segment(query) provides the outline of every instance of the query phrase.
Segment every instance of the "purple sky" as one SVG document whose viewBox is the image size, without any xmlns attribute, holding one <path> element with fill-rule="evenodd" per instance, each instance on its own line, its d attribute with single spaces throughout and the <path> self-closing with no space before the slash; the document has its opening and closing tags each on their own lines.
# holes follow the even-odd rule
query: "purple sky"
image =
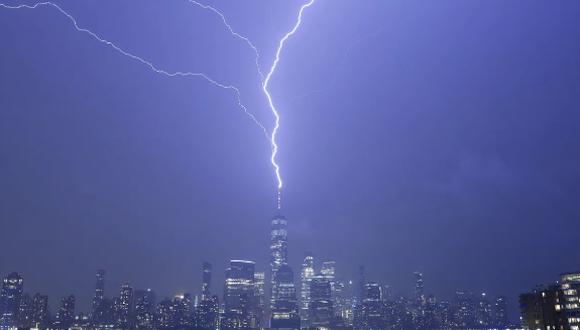
<svg viewBox="0 0 580 330">
<path fill-rule="evenodd" d="M 426 291 L 446 297 L 459 288 L 508 295 L 514 307 L 518 294 L 539 283 L 553 281 L 560 272 L 580 269 L 580 251 L 577 246 L 580 218 L 580 2 L 574 1 L 356 1 L 319 0 L 304 16 L 303 25 L 284 50 L 270 89 L 282 116 L 279 159 L 285 180 L 284 211 L 290 222 L 290 258 L 296 272 L 304 251 L 313 251 L 319 260 L 334 258 L 345 277 L 354 277 L 359 263 L 366 265 L 369 279 L 391 285 L 401 294 L 411 291 L 413 270 L 424 271 Z M 0 10 L 0 275 L 16 270 L 24 275 L 26 291 L 49 293 L 54 308 L 57 297 L 70 293 L 78 295 L 81 309 L 88 308 L 97 267 L 108 269 L 108 295 L 116 294 L 120 281 L 129 281 L 136 287 L 153 287 L 161 297 L 180 291 L 199 292 L 201 261 L 212 261 L 219 284 L 229 258 L 256 259 L 259 269 L 267 270 L 268 222 L 274 213 L 275 179 L 269 162 L 270 148 L 262 133 L 236 106 L 235 95 L 197 78 L 167 78 L 76 31 L 67 19 L 50 6 L 32 10 Z M 182 1 L 68 1 L 56 2 L 76 17 L 79 24 L 170 71 L 199 71 L 240 87 L 244 103 L 270 130 L 274 124 L 255 71 L 253 53 L 246 44 L 232 37 L 214 14 Z M 278 40 L 293 25 L 301 1 L 211 1 L 223 11 L 235 29 L 250 38 L 260 50 L 263 71 L 271 64 Z M 6 4 L 32 3 L 4 0 Z"/>
</svg>

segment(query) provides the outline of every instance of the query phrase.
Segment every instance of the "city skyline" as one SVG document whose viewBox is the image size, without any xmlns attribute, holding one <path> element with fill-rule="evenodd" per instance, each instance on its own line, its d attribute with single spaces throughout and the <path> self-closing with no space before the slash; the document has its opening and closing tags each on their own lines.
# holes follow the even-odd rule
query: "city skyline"
<svg viewBox="0 0 580 330">
<path fill-rule="evenodd" d="M 212 286 L 214 270 L 210 262 L 201 263 L 198 291 L 177 293 L 160 299 L 152 288 L 136 288 L 128 282 L 121 284 L 118 296 L 107 294 L 111 289 L 106 285 L 107 271 L 103 269 L 96 270 L 93 299 L 90 311 L 79 311 L 75 294 L 61 296 L 56 312 L 51 311 L 47 296 L 35 293 L 33 299 L 24 289 L 23 277 L 14 271 L 4 278 L 0 295 L 0 328 L 10 330 L 12 326 L 45 329 L 218 329 L 352 329 L 424 329 L 447 328 L 457 329 L 476 328 L 480 329 L 518 327 L 519 321 L 510 320 L 508 302 L 505 296 L 490 297 L 484 292 L 480 294 L 457 289 L 452 300 L 446 300 L 426 292 L 423 273 L 414 271 L 414 290 L 407 296 L 394 293 L 391 286 L 370 280 L 363 264 L 359 268 L 359 278 L 347 279 L 337 270 L 335 260 L 322 260 L 318 262 L 311 252 L 305 254 L 298 281 L 294 278 L 293 271 L 286 261 L 288 253 L 287 219 L 279 214 L 271 219 L 269 277 L 256 268 L 256 261 L 237 259 L 230 260 L 225 272 L 222 302 Z M 572 281 L 580 279 L 580 275 L 570 275 Z"/>
</svg>

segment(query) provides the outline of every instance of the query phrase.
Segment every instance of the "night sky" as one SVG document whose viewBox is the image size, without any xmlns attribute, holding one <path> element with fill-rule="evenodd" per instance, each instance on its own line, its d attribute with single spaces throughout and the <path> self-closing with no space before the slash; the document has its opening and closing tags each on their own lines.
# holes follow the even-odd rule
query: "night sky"
<svg viewBox="0 0 580 330">
<path fill-rule="evenodd" d="M 296 274 L 305 251 L 312 251 L 318 260 L 335 259 L 343 276 L 354 279 L 359 264 L 366 265 L 368 279 L 392 285 L 396 293 L 411 293 L 414 270 L 424 272 L 426 292 L 449 298 L 456 289 L 507 295 L 515 307 L 517 295 L 540 283 L 555 281 L 560 272 L 580 270 L 580 127 L 580 1 L 483 0 L 464 1 L 318 0 L 304 15 L 303 25 L 287 44 L 270 87 L 281 116 L 279 161 L 284 179 L 283 212 L 289 219 L 289 255 Z M 51 6 L 33 10 L 0 10 L 0 276 L 16 270 L 25 277 L 25 291 L 50 294 L 53 309 L 59 297 L 72 292 L 78 297 L 80 309 L 87 311 L 93 292 L 95 269 L 107 268 L 107 296 L 116 295 L 121 281 L 129 281 L 135 288 L 152 287 L 160 297 L 184 291 L 199 293 L 202 260 L 213 262 L 216 275 L 213 291 L 219 293 L 227 260 L 238 258 L 257 260 L 259 270 L 268 270 L 269 221 L 275 213 L 275 177 L 269 161 L 271 147 L 258 127 L 237 106 L 235 95 L 197 78 L 167 78 L 74 29 L 70 21 Z M 203 71 L 218 80 L 239 86 L 244 104 L 271 130 L 274 123 L 254 67 L 254 54 L 245 43 L 229 34 L 217 15 L 183 1 L 68 1 L 56 1 L 86 28 L 169 71 Z M 260 51 L 263 71 L 271 65 L 279 38 L 293 26 L 301 1 L 222 1 L 207 2 L 222 10 L 235 30 L 251 39 Z M 31 3 L 4 0 L 6 4 Z"/>
</svg>

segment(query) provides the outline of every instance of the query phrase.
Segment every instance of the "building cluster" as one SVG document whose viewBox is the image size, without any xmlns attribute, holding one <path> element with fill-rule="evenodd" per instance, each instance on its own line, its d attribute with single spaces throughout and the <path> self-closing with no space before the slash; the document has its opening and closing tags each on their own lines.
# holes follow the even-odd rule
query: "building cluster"
<svg viewBox="0 0 580 330">
<path fill-rule="evenodd" d="M 0 330 L 23 328 L 34 329 L 164 329 L 168 330 L 187 329 L 219 330 L 240 329 L 251 330 L 265 329 L 368 330 L 391 329 L 504 329 L 508 327 L 506 298 L 489 299 L 488 295 L 457 291 L 454 299 L 447 301 L 425 293 L 422 273 L 414 272 L 415 286 L 413 296 L 409 298 L 393 295 L 388 286 L 367 280 L 364 267 L 360 266 L 357 280 L 347 280 L 338 272 L 335 261 L 317 261 L 312 253 L 306 253 L 300 270 L 297 276 L 288 262 L 287 220 L 282 216 L 275 216 L 271 223 L 269 268 L 267 272 L 258 271 L 253 260 L 231 260 L 225 272 L 226 276 L 222 295 L 212 293 L 212 264 L 203 262 L 201 287 L 199 295 L 183 294 L 158 300 L 152 289 L 137 290 L 127 283 L 122 285 L 116 297 L 108 298 L 105 293 L 106 271 L 97 271 L 91 311 L 85 314 L 75 312 L 75 297 L 71 295 L 63 297 L 54 315 L 50 312 L 47 295 L 36 294 L 31 296 L 23 292 L 23 278 L 17 273 L 10 274 L 3 280 L 0 301 Z M 553 295 L 553 299 L 566 299 L 573 285 L 567 280 L 559 286 L 559 291 L 539 294 Z"/>
<path fill-rule="evenodd" d="M 560 276 L 560 281 L 546 286 L 539 286 L 530 292 L 520 295 L 520 306 L 523 324 L 526 329 L 534 330 L 538 329 L 545 330 L 580 330 L 580 272 L 578 273 L 565 273 Z"/>
</svg>

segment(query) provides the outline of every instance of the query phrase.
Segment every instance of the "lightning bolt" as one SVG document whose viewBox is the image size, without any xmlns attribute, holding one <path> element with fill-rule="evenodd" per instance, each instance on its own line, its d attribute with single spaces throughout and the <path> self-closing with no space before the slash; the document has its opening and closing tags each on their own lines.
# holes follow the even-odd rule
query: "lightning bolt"
<svg viewBox="0 0 580 330">
<path fill-rule="evenodd" d="M 123 49 L 114 43 L 101 37 L 97 34 L 85 28 L 81 27 L 73 16 L 56 4 L 52 2 L 40 2 L 32 5 L 20 4 L 22 5 L 10 6 L 0 2 L 0 8 L 11 9 L 35 9 L 41 6 L 50 6 L 54 8 L 63 15 L 69 19 L 77 31 L 87 34 L 99 42 L 109 46 L 117 52 L 138 62 L 144 65 L 154 72 L 169 77 L 197 77 L 205 80 L 215 86 L 224 89 L 233 91 L 235 95 L 238 107 L 263 131 L 266 138 L 271 140 L 271 137 L 267 130 L 247 108 L 242 102 L 241 94 L 239 88 L 230 84 L 221 83 L 204 73 L 200 72 L 176 71 L 172 72 L 161 69 L 149 61 L 143 58 Z"/>
<path fill-rule="evenodd" d="M 265 136 L 270 142 L 272 151 L 270 161 L 274 169 L 277 182 L 277 208 L 281 209 L 281 191 L 283 187 L 283 182 L 277 158 L 279 147 L 276 140 L 277 134 L 280 127 L 280 116 L 268 87 L 271 79 L 277 68 L 280 58 L 281 53 L 287 41 L 299 28 L 302 22 L 303 12 L 308 8 L 314 4 L 315 0 L 310 0 L 300 7 L 296 21 L 292 29 L 283 36 L 279 41 L 274 60 L 266 76 L 261 71 L 259 62 L 260 58 L 260 54 L 256 46 L 252 43 L 250 39 L 236 32 L 228 22 L 224 14 L 213 6 L 207 5 L 194 0 L 187 0 L 191 3 L 203 9 L 211 11 L 220 17 L 220 19 L 231 35 L 245 42 L 253 51 L 255 55 L 255 65 L 262 82 L 262 89 L 267 99 L 269 107 L 275 119 L 274 127 L 270 135 L 268 131 L 247 108 L 242 102 L 241 94 L 239 88 L 232 85 L 222 83 L 201 72 L 196 72 L 178 71 L 170 72 L 159 68 L 151 62 L 143 58 L 123 49 L 112 42 L 101 37 L 97 34 L 85 28 L 80 27 L 75 18 L 55 3 L 49 2 L 41 2 L 30 5 L 25 4 L 12 6 L 0 3 L 0 8 L 13 9 L 35 9 L 40 6 L 51 6 L 57 10 L 71 21 L 75 29 L 79 32 L 85 33 L 92 37 L 99 42 L 109 46 L 119 53 L 136 61 L 144 65 L 154 72 L 169 77 L 198 77 L 203 79 L 217 87 L 228 90 L 234 91 L 236 98 L 238 107 L 263 131 Z"/>
<path fill-rule="evenodd" d="M 213 6 L 207 5 L 194 0 L 189 0 L 189 2 L 203 9 L 211 11 L 218 15 L 220 17 L 223 24 L 233 36 L 243 41 L 252 49 L 255 54 L 255 65 L 258 73 L 262 81 L 264 80 L 264 76 L 262 72 L 259 64 L 260 54 L 256 46 L 252 43 L 250 39 L 236 32 L 228 22 L 224 14 Z"/>
<path fill-rule="evenodd" d="M 296 22 L 292 29 L 284 35 L 282 39 L 280 39 L 274 60 L 262 84 L 262 89 L 268 101 L 269 106 L 275 118 L 275 124 L 270 137 L 270 141 L 272 146 L 272 152 L 270 160 L 272 165 L 274 168 L 277 181 L 277 205 L 278 209 L 281 209 L 281 191 L 283 187 L 283 183 L 280 171 L 280 167 L 277 161 L 277 156 L 279 148 L 276 139 L 280 124 L 280 116 L 277 109 L 274 104 L 271 94 L 268 88 L 272 76 L 276 70 L 277 67 L 280 60 L 280 56 L 286 42 L 292 35 L 294 35 L 300 26 L 302 21 L 303 12 L 309 7 L 314 4 L 315 0 L 309 0 L 308 2 L 301 6 L 298 15 Z"/>
</svg>

